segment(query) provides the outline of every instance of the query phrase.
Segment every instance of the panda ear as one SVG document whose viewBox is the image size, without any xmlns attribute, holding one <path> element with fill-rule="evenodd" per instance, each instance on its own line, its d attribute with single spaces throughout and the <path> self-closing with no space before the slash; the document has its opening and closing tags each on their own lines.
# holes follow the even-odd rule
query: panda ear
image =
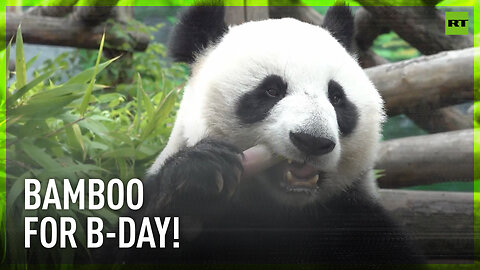
<svg viewBox="0 0 480 270">
<path fill-rule="evenodd" d="M 228 30 L 224 20 L 225 14 L 225 10 L 224 6 L 194 6 L 186 9 L 179 17 L 179 21 L 172 32 L 169 43 L 169 54 L 175 61 L 191 63 L 195 62 L 195 55 L 206 49 L 209 45 L 222 37 Z"/>
<path fill-rule="evenodd" d="M 344 47 L 349 51 L 351 46 L 354 30 L 354 21 L 352 13 L 350 7 L 340 6 L 334 6 L 329 8 L 324 18 L 324 21 L 322 27 L 328 30 L 340 43 Z"/>
</svg>

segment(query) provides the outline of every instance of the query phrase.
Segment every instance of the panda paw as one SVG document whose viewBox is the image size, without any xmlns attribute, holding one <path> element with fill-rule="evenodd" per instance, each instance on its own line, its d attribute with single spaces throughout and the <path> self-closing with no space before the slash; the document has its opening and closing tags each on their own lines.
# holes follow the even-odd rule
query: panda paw
<svg viewBox="0 0 480 270">
<path fill-rule="evenodd" d="M 231 196 L 235 191 L 243 171 L 241 160 L 241 151 L 233 145 L 222 141 L 207 138 L 202 140 L 195 145 L 184 149 L 179 152 L 165 161 L 165 163 L 159 173 L 158 177 L 164 187 L 168 187 L 171 192 L 178 193 L 189 193 L 197 197 L 201 194 L 208 196 Z"/>
</svg>

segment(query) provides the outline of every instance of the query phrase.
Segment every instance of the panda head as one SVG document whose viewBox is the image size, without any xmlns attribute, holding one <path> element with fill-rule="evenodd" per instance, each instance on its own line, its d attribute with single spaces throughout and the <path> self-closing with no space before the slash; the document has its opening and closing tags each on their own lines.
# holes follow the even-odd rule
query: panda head
<svg viewBox="0 0 480 270">
<path fill-rule="evenodd" d="M 205 7 L 192 7 L 183 14 L 173 33 L 170 44 L 171 56 L 176 60 L 190 63 L 192 68 L 191 76 L 186 86 L 175 129 L 170 140 L 186 146 L 192 145 L 207 136 L 225 139 L 243 149 L 259 144 L 266 144 L 274 154 L 284 157 L 285 161 L 263 174 L 255 185 L 264 187 L 268 194 L 281 201 L 297 205 L 326 199 L 346 189 L 372 168 L 377 147 L 383 114 L 382 99 L 357 62 L 349 53 L 353 30 L 353 20 L 349 7 L 332 7 L 325 15 L 323 28 L 288 18 L 249 22 L 236 26 L 227 27 L 224 23 L 224 7 Z"/>
</svg>

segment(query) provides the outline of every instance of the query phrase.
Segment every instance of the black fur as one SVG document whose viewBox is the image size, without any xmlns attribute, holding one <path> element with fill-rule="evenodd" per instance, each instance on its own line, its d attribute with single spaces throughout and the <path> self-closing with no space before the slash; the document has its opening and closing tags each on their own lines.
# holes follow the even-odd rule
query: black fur
<svg viewBox="0 0 480 270">
<path fill-rule="evenodd" d="M 226 171 L 238 168 L 238 154 L 233 146 L 217 141 L 205 140 L 195 146 L 182 151 L 170 158 L 158 175 L 149 180 L 145 189 L 145 204 L 141 212 L 129 213 L 137 216 L 137 225 L 143 216 L 180 216 L 180 249 L 171 248 L 172 237 L 167 235 L 167 249 L 130 249 L 119 251 L 119 262 L 130 263 L 330 263 L 338 264 L 369 263 L 381 264 L 388 263 L 418 263 L 423 260 L 413 251 L 405 235 L 395 224 L 378 204 L 368 198 L 355 186 L 323 204 L 314 203 L 302 208 L 289 208 L 264 195 L 265 191 L 254 184 L 251 189 L 244 190 L 244 196 L 230 199 L 215 188 L 213 179 L 214 172 L 220 172 L 235 183 L 237 175 Z M 278 175 L 278 169 L 272 168 L 267 173 L 272 176 Z M 250 179 L 250 181 L 260 181 L 260 179 Z M 389 265 L 387 269 L 393 269 L 393 265 Z"/>
<path fill-rule="evenodd" d="M 233 145 L 225 142 L 212 139 L 203 139 L 194 146 L 185 148 L 166 160 L 155 180 L 160 182 L 160 188 L 165 194 L 165 198 L 161 200 L 157 197 L 153 198 L 153 203 L 149 203 L 149 207 L 159 208 L 169 200 L 174 194 L 188 194 L 190 200 L 197 198 L 202 202 L 200 194 L 204 194 L 209 197 L 215 197 L 222 198 L 233 193 L 239 181 L 243 168 L 241 162 L 241 151 Z M 202 215 L 203 206 L 194 213 Z"/>
<path fill-rule="evenodd" d="M 287 84 L 279 75 L 270 75 L 265 78 L 262 81 L 255 89 L 249 92 L 242 97 L 237 104 L 236 113 L 239 118 L 243 123 L 250 124 L 263 120 L 267 117 L 271 108 L 286 95 Z M 270 89 L 273 89 L 277 95 L 273 96 L 266 92 Z"/>
<path fill-rule="evenodd" d="M 322 27 L 328 30 L 340 43 L 344 47 L 348 50 L 350 50 L 353 37 L 354 29 L 354 21 L 353 16 L 349 7 L 339 6 L 335 6 L 329 8 L 324 18 Z"/>
<path fill-rule="evenodd" d="M 175 61 L 193 63 L 196 55 L 213 43 L 219 40 L 227 31 L 227 27 L 224 21 L 225 9 L 223 6 L 194 6 L 186 9 L 181 15 L 178 23 L 172 32 L 169 43 L 169 49 L 170 55 Z"/>
<path fill-rule="evenodd" d="M 356 107 L 353 103 L 349 101 L 344 92 L 342 86 L 335 81 L 331 80 L 328 85 L 328 92 L 329 98 L 331 102 L 335 109 L 337 117 L 337 122 L 342 136 L 346 136 L 353 132 L 357 124 L 359 115 Z M 334 97 L 338 98 L 337 102 L 334 101 Z"/>
</svg>

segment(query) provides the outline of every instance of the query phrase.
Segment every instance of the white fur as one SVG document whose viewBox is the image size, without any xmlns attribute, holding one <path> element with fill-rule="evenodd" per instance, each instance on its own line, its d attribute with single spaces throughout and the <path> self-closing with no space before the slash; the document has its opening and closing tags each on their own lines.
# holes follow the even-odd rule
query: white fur
<svg viewBox="0 0 480 270">
<path fill-rule="evenodd" d="M 361 68 L 346 50 L 325 30 L 319 27 L 288 18 L 250 22 L 231 28 L 218 44 L 211 47 L 198 57 L 187 85 L 174 128 L 167 146 L 154 163 L 149 172 L 154 173 L 160 169 L 165 159 L 184 147 L 193 145 L 206 136 L 224 138 L 242 148 L 246 149 L 260 143 L 268 145 L 273 152 L 290 159 L 303 160 L 305 156 L 290 142 L 289 131 L 301 131 L 328 138 L 335 142 L 336 146 L 332 152 L 310 161 L 320 170 L 327 172 L 327 178 L 322 186 L 322 191 L 306 201 L 324 199 L 345 189 L 356 179 L 372 167 L 375 158 L 383 116 L 383 103 L 380 96 Z M 235 114 L 237 102 L 246 93 L 254 89 L 264 77 L 272 74 L 280 75 L 288 84 L 287 95 L 271 110 L 269 115 L 265 120 L 249 125 L 243 125 Z M 357 107 L 359 118 L 353 133 L 345 137 L 340 136 L 335 111 L 328 99 L 328 82 L 332 79 L 337 81 L 343 88 L 348 99 Z M 366 177 L 368 183 L 363 184 L 373 195 L 375 187 L 373 177 Z M 292 201 L 297 200 L 298 195 L 292 195 Z M 291 196 L 278 193 L 273 196 Z"/>
</svg>

